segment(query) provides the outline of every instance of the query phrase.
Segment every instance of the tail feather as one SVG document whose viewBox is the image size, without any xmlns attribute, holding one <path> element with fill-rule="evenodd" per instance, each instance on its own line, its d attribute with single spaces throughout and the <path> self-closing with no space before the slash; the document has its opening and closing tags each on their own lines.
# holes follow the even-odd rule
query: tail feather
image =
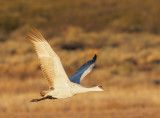
<svg viewBox="0 0 160 118">
<path fill-rule="evenodd" d="M 40 95 L 43 97 L 49 92 L 51 91 L 42 91 L 41 90 Z"/>
</svg>

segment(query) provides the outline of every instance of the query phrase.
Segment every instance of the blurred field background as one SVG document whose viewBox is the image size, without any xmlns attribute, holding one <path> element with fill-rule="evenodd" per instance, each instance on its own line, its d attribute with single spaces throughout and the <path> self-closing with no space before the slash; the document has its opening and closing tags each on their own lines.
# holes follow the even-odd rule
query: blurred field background
<svg viewBox="0 0 160 118">
<path fill-rule="evenodd" d="M 20 0 L 1 0 L 0 15 L 0 101 L 0 117 L 9 118 L 20 118 L 57 117 L 82 117 L 86 118 L 91 117 L 124 118 L 160 118 L 160 31 L 160 14 L 159 0 L 133 0 L 135 1 L 127 0 L 73 0 Z M 48 89 L 47 85 L 42 76 L 42 73 L 39 66 L 37 56 L 34 51 L 32 44 L 27 40 L 25 38 L 25 33 L 29 31 L 33 28 L 39 29 L 60 58 L 69 77 L 83 64 L 97 54 L 98 58 L 96 62 L 96 66 L 92 72 L 83 80 L 82 84 L 87 87 L 98 85 L 102 85 L 105 90 L 104 92 L 93 92 L 80 94 L 68 99 L 48 100 L 36 103 L 29 102 L 32 98 L 40 98 L 39 91 Z"/>
</svg>

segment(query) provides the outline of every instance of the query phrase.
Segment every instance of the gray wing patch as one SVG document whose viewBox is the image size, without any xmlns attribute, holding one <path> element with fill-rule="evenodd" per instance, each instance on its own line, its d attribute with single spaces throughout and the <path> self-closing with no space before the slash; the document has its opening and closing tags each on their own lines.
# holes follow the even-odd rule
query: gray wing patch
<svg viewBox="0 0 160 118">
<path fill-rule="evenodd" d="M 69 78 L 71 82 L 75 83 L 80 84 L 80 83 L 88 73 L 90 73 L 93 68 L 94 67 L 97 56 L 98 55 L 95 55 L 92 60 L 90 60 L 80 67 L 76 72 L 77 73 L 75 73 Z"/>
</svg>

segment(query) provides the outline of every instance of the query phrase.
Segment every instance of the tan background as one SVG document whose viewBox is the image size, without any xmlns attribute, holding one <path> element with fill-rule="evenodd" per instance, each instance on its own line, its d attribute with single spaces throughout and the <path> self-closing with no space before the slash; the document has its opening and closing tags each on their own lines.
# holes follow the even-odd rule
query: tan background
<svg viewBox="0 0 160 118">
<path fill-rule="evenodd" d="M 160 118 L 160 32 L 160 14 L 159 0 L 133 0 L 135 1 L 127 0 L 73 0 L 27 0 L 29 1 L 21 0 L 1 0 L 0 15 L 0 117 L 13 118 L 23 118 L 54 117 L 84 117 L 133 118 Z M 83 64 L 97 54 L 98 56 L 95 69 L 83 80 L 82 84 L 87 87 L 91 87 L 97 85 L 102 85 L 105 90 L 104 92 L 93 92 L 80 94 L 68 99 L 48 100 L 36 103 L 29 102 L 31 99 L 40 97 L 39 92 L 48 88 L 46 83 L 42 76 L 37 57 L 31 43 L 25 39 L 25 33 L 29 31 L 31 28 L 35 28 L 39 29 L 55 51 L 60 57 L 68 76 L 70 76 Z"/>
</svg>

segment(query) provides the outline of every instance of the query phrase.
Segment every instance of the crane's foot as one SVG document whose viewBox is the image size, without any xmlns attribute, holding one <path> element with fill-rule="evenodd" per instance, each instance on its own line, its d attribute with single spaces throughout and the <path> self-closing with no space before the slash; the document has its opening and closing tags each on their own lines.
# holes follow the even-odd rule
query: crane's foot
<svg viewBox="0 0 160 118">
<path fill-rule="evenodd" d="M 52 97 L 52 96 L 48 96 L 41 98 L 37 99 L 33 99 L 29 102 L 38 102 L 42 100 L 49 99 L 57 99 Z"/>
</svg>

